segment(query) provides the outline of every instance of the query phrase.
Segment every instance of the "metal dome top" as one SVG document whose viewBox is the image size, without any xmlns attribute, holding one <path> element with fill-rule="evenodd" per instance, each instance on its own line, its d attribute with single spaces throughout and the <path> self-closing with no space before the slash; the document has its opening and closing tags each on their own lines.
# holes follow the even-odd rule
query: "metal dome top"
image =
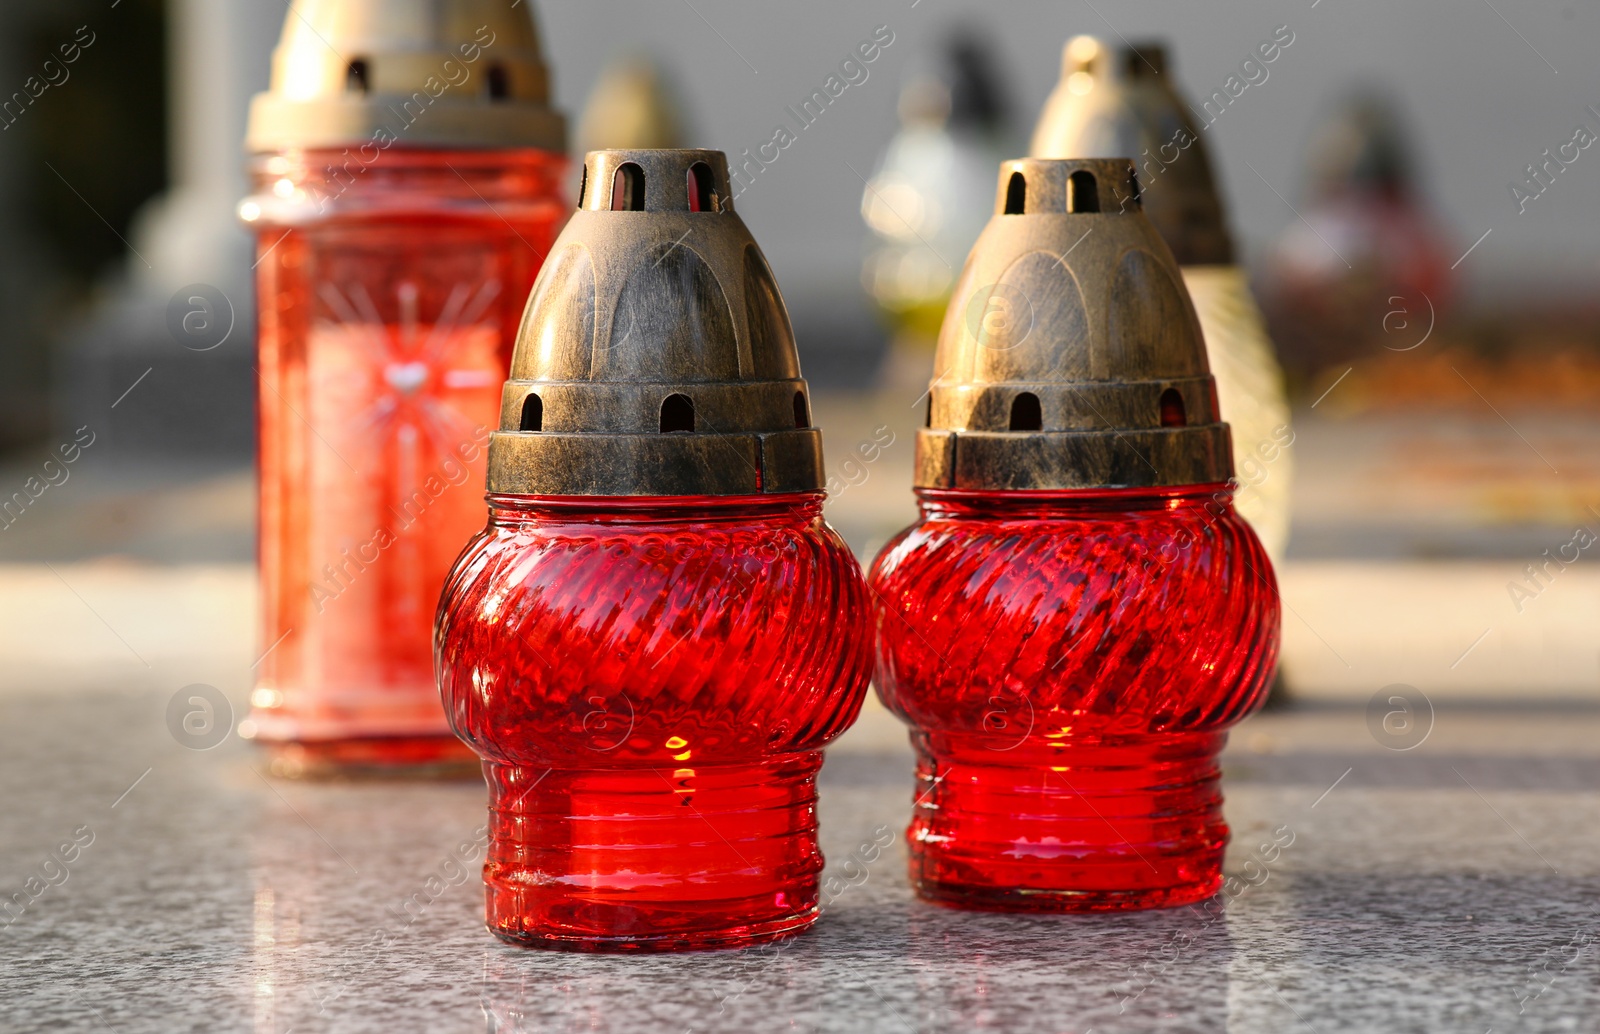
<svg viewBox="0 0 1600 1034">
<path fill-rule="evenodd" d="M 490 438 L 489 489 L 494 493 L 563 496 L 735 495 L 819 490 L 823 483 L 820 434 L 811 424 L 808 388 L 801 378 L 793 333 L 777 284 L 760 249 L 732 206 L 725 155 L 711 150 L 607 150 L 587 155 L 580 206 L 555 244 L 536 283 L 520 329 L 505 391 L 500 430 Z"/>
<path fill-rule="evenodd" d="M 373 142 L 380 146 L 429 147 L 535 148 L 565 153 L 565 119 L 550 107 L 549 73 L 543 59 L 531 3 L 518 7 L 500 0 L 296 0 L 287 12 L 280 42 L 273 54 L 271 88 L 253 98 L 246 144 L 251 152 L 346 147 Z"/>
<path fill-rule="evenodd" d="M 921 488 L 1037 490 L 1223 483 L 1233 475 L 1228 426 L 1220 420 L 1201 330 L 1172 253 L 1143 212 L 1137 175 L 1128 159 L 1050 160 L 1029 158 L 1003 163 L 995 213 L 969 257 L 941 330 L 926 426 L 918 436 L 915 484 Z"/>
<path fill-rule="evenodd" d="M 1062 77 L 1040 115 L 1029 151 L 1033 156 L 1055 158 L 1130 158 L 1138 164 L 1145 187 L 1145 212 L 1169 244 L 1180 266 L 1233 264 L 1233 247 L 1202 135 L 1173 86 L 1164 47 L 1157 42 L 1111 47 L 1091 36 L 1077 36 L 1064 47 Z"/>
</svg>

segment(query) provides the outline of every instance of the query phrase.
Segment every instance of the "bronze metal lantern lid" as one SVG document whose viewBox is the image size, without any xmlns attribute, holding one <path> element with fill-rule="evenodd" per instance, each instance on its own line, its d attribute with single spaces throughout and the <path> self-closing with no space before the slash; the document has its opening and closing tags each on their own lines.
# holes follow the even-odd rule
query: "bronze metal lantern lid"
<svg viewBox="0 0 1600 1034">
<path fill-rule="evenodd" d="M 1161 486 L 1220 483 L 1233 476 L 1228 425 L 1220 421 L 1201 331 L 1172 252 L 1143 213 L 1137 176 L 1127 159 L 1026 159 L 1005 162 L 1001 168 L 996 212 L 969 256 L 941 330 L 926 426 L 917 436 L 916 487 L 985 490 L 1042 490 Z"/>
<path fill-rule="evenodd" d="M 1064 46 L 1062 79 L 1046 103 L 1036 127 L 1030 149 L 1032 156 L 1053 158 L 1130 157 L 1137 163 L 1145 190 L 1145 212 L 1170 245 L 1180 266 L 1233 264 L 1233 249 L 1209 159 L 1197 128 L 1172 83 L 1164 47 L 1159 42 L 1111 47 L 1091 36 L 1077 36 Z"/>
<path fill-rule="evenodd" d="M 290 6 L 273 60 L 270 89 L 253 98 L 246 145 L 254 153 L 299 149 L 348 147 L 371 142 L 380 147 L 529 148 L 565 153 L 565 119 L 550 107 L 549 72 L 544 62 L 530 2 L 519 7 L 504 0 L 298 0 Z"/>
<path fill-rule="evenodd" d="M 725 155 L 712 150 L 605 150 L 588 154 L 578 208 L 555 244 L 535 285 L 519 332 L 503 400 L 500 430 L 490 437 L 489 492 L 549 496 L 661 496 L 761 494 L 819 490 L 823 484 L 820 432 L 811 426 L 809 401 L 787 312 L 766 259 L 732 206 Z"/>
</svg>

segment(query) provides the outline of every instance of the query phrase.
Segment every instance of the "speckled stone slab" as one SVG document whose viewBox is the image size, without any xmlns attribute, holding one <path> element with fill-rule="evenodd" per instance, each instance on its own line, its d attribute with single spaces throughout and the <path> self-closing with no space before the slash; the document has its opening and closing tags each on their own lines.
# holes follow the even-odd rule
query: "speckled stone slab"
<svg viewBox="0 0 1600 1034">
<path fill-rule="evenodd" d="M 878 711 L 831 756 L 823 774 L 823 840 L 838 893 L 812 933 L 767 949 L 670 957 L 614 958 L 531 952 L 505 946 L 482 931 L 477 867 L 452 861 L 476 853 L 485 795 L 475 784 L 269 782 L 253 749 L 231 738 L 207 752 L 184 748 L 168 730 L 163 712 L 173 689 L 135 682 L 90 693 L 12 692 L 0 696 L 0 896 L 21 912 L 0 916 L 0 1028 L 6 1031 L 495 1032 L 1050 1032 L 1525 1032 L 1595 1030 L 1600 1014 L 1600 896 L 1600 712 L 1438 711 L 1434 735 L 1413 751 L 1392 751 L 1374 739 L 1360 710 L 1319 710 L 1258 718 L 1242 727 L 1227 758 L 1231 885 L 1210 907 L 1116 916 L 1036 917 L 962 913 L 916 902 L 908 892 L 899 838 L 910 798 L 910 758 Z M 869 865 L 858 849 L 894 830 L 896 846 Z M 1270 862 L 1263 843 L 1293 838 Z"/>
</svg>

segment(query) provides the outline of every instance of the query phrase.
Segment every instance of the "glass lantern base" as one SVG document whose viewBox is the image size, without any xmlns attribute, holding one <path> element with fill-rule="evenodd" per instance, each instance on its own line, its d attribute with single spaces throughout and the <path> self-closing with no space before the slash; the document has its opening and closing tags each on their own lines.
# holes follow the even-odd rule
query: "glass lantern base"
<svg viewBox="0 0 1600 1034">
<path fill-rule="evenodd" d="M 259 741 L 269 757 L 269 771 L 276 777 L 291 779 L 408 779 L 431 780 L 478 778 L 481 772 L 481 763 L 476 755 L 453 735 L 430 736 L 358 737 L 329 740 L 303 741 Z"/>
<path fill-rule="evenodd" d="M 488 926 L 489 931 L 505 942 L 524 948 L 600 954 L 663 953 L 744 948 L 779 940 L 802 933 L 816 921 L 818 911 L 814 906 L 808 914 L 761 923 L 754 923 L 694 934 L 670 933 L 651 935 L 598 936 L 589 934 L 565 936 L 558 933 L 525 931 Z"/>
<path fill-rule="evenodd" d="M 1006 889 L 938 881 L 920 877 L 914 860 L 911 877 L 915 891 L 924 901 L 949 907 L 978 911 L 1026 913 L 1095 913 L 1136 911 L 1184 906 L 1210 899 L 1222 886 L 1219 855 L 1215 874 L 1204 880 L 1160 889 L 1091 892 L 1072 890 Z"/>
<path fill-rule="evenodd" d="M 485 764 L 490 790 L 490 854 L 485 866 L 486 926 L 498 938 L 524 947 L 583 952 L 638 953 L 743 947 L 793 935 L 809 927 L 818 916 L 819 876 L 824 862 L 817 844 L 815 780 L 821 753 L 806 753 L 754 765 L 581 771 Z"/>
<path fill-rule="evenodd" d="M 1206 899 L 1219 890 L 1228 829 L 1222 818 L 1218 756 L 1226 737 L 1221 734 L 1179 734 L 1043 747 L 999 745 L 966 737 L 928 736 L 919 746 L 919 801 L 908 833 L 911 883 L 921 897 L 936 903 L 969 909 L 1020 912 L 1110 912 L 1181 906 Z"/>
</svg>

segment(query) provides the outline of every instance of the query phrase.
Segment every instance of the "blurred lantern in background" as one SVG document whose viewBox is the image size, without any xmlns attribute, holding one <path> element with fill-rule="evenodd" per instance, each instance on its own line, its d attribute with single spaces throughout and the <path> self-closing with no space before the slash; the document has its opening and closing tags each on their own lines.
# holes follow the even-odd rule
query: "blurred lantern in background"
<svg viewBox="0 0 1600 1034">
<path fill-rule="evenodd" d="M 871 674 L 868 593 L 846 543 L 822 520 L 823 459 L 788 317 L 767 261 L 732 206 L 726 159 L 719 151 L 596 151 L 587 157 L 584 191 L 529 304 L 489 456 L 490 525 L 461 556 L 444 592 L 437 631 L 439 685 L 456 731 L 483 757 L 490 790 L 487 920 L 494 935 L 529 947 L 617 951 L 664 951 L 756 943 L 803 930 L 817 918 L 822 860 L 817 844 L 816 783 L 824 746 L 855 721 Z"/>
<path fill-rule="evenodd" d="M 911 726 L 920 786 L 908 835 L 912 884 L 927 899 L 965 907 L 1022 911 L 1101 911 L 1179 905 L 1216 892 L 1228 831 L 1221 812 L 1219 757 L 1228 730 L 1263 701 L 1278 653 L 1279 605 L 1271 564 L 1252 530 L 1232 509 L 1232 461 L 1198 324 L 1171 252 L 1141 211 L 1138 181 L 1128 160 L 1023 160 L 1003 164 L 995 215 L 969 258 L 956 292 L 982 308 L 995 296 L 1023 317 L 992 325 L 953 305 L 940 337 L 926 427 L 917 435 L 915 480 L 922 518 L 882 549 L 869 575 L 878 600 L 876 686 L 886 706 Z"/>
<path fill-rule="evenodd" d="M 685 142 L 685 120 L 677 91 L 664 68 L 648 54 L 639 53 L 622 57 L 609 63 L 603 71 L 582 112 L 577 126 L 574 152 L 581 156 L 597 149 L 658 149 L 683 147 Z"/>
<path fill-rule="evenodd" d="M 1089 36 L 1078 36 L 1064 47 L 1062 78 L 1040 115 L 1030 152 L 1033 156 L 1059 158 L 1131 158 L 1139 171 L 1144 212 L 1173 250 L 1200 321 L 1223 417 L 1232 429 L 1234 464 L 1240 483 L 1234 505 L 1253 527 L 1275 562 L 1280 562 L 1289 536 L 1291 455 L 1283 446 L 1293 440 L 1284 377 L 1243 269 L 1238 266 L 1211 165 L 1199 130 L 1189 116 L 1189 107 L 1175 92 L 1164 46 L 1154 42 L 1113 48 Z"/>
<path fill-rule="evenodd" d="M 1390 323 L 1396 313 L 1408 314 L 1425 327 L 1448 306 L 1452 288 L 1449 249 L 1417 186 L 1414 162 L 1396 105 L 1380 95 L 1360 94 L 1349 100 L 1315 136 L 1308 157 L 1306 202 L 1275 245 L 1264 278 L 1273 328 L 1294 376 L 1308 380 L 1327 367 L 1372 354 L 1382 345 L 1393 347 Z"/>
<path fill-rule="evenodd" d="M 925 379 L 927 363 L 964 257 L 983 228 L 988 216 L 987 196 L 996 164 L 1007 156 L 1009 119 L 1004 92 L 991 50 L 977 31 L 965 31 L 949 39 L 938 72 L 914 76 L 902 90 L 899 105 L 901 128 L 863 194 L 862 213 L 871 232 L 862 280 L 894 332 L 887 377 L 891 383 L 920 383 Z"/>
<path fill-rule="evenodd" d="M 249 732 L 274 748 L 274 768 L 284 774 L 345 769 L 476 765 L 448 729 L 432 670 L 430 627 L 450 562 L 482 523 L 481 490 L 489 431 L 495 426 L 513 339 L 528 291 L 565 214 L 558 183 L 566 165 L 564 120 L 548 107 L 549 85 L 531 12 L 491 0 L 327 0 L 296 5 L 286 18 L 269 89 L 252 106 L 249 134 L 256 191 L 239 210 L 258 237 L 260 424 L 260 564 L 263 594 L 263 641 Z"/>
</svg>

